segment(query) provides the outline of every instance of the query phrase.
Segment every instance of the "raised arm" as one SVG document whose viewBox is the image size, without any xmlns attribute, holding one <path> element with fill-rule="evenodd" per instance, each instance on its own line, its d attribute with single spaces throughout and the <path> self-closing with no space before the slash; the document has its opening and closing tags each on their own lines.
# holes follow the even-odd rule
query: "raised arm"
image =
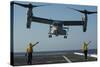
<svg viewBox="0 0 100 67">
<path fill-rule="evenodd" d="M 36 42 L 36 43 L 32 45 L 32 47 L 38 44 L 40 42 Z"/>
<path fill-rule="evenodd" d="M 89 45 L 91 42 L 90 40 L 87 44 Z"/>
</svg>

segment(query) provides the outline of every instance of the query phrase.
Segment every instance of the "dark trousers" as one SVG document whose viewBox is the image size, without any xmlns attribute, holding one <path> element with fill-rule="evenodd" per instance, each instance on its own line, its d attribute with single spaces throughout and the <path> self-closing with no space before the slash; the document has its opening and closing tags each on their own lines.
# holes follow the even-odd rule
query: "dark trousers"
<svg viewBox="0 0 100 67">
<path fill-rule="evenodd" d="M 84 55 L 86 60 L 87 59 L 87 55 L 88 51 L 86 50 L 84 50 Z"/>
<path fill-rule="evenodd" d="M 27 64 L 32 64 L 32 53 L 28 53 L 28 59 Z"/>
</svg>

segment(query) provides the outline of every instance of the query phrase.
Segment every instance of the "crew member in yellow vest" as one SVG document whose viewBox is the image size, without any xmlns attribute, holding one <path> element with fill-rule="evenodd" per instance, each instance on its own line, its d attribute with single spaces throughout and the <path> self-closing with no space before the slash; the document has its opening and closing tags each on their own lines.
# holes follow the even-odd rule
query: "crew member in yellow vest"
<svg viewBox="0 0 100 67">
<path fill-rule="evenodd" d="M 86 61 L 87 60 L 87 56 L 88 50 L 88 45 L 85 41 L 83 45 L 83 50 Z"/>
<path fill-rule="evenodd" d="M 32 43 L 29 43 L 28 47 L 27 48 L 27 55 L 28 59 L 27 64 L 32 64 L 32 58 L 33 48 L 36 44 L 40 43 L 38 42 L 32 45 Z"/>
</svg>

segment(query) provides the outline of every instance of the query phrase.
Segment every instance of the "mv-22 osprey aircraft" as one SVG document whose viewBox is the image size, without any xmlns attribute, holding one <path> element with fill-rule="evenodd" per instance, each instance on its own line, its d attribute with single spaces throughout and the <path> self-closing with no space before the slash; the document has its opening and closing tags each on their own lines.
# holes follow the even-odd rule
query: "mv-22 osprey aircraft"
<svg viewBox="0 0 100 67">
<path fill-rule="evenodd" d="M 32 9 L 36 7 L 47 6 L 45 5 L 32 5 L 31 3 L 27 4 L 25 4 L 17 3 L 13 1 L 13 2 L 10 3 L 15 4 L 23 7 L 28 8 L 27 15 L 27 23 L 26 27 L 29 28 L 31 28 L 31 22 L 35 22 L 39 23 L 48 24 L 50 25 L 50 29 L 48 35 L 49 33 L 49 38 L 53 37 L 51 36 L 53 35 L 58 36 L 59 35 L 63 35 L 65 39 L 66 38 L 67 38 L 68 33 L 67 35 L 67 33 L 69 29 L 69 27 L 63 27 L 66 26 L 77 26 L 82 25 L 83 27 L 83 32 L 86 32 L 87 28 L 87 26 L 88 16 L 86 15 L 91 14 L 97 13 L 98 12 L 94 12 L 85 10 L 80 10 L 72 8 L 69 8 L 79 12 L 84 14 L 84 17 L 82 17 L 82 20 L 79 20 L 75 21 L 77 20 L 73 21 L 65 21 L 55 20 L 44 18 L 33 16 L 33 14 Z"/>
</svg>

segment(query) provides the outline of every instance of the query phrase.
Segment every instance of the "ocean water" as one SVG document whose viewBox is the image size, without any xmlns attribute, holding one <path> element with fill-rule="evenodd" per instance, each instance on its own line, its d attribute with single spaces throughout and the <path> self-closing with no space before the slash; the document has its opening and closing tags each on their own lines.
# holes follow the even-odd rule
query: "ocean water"
<svg viewBox="0 0 100 67">
<path fill-rule="evenodd" d="M 82 51 L 80 50 L 68 50 L 66 51 L 50 51 L 38 52 L 33 52 L 33 56 L 40 56 L 43 55 L 41 56 L 46 55 L 63 55 L 71 53 L 78 52 L 82 53 Z M 14 56 L 25 56 L 26 53 L 24 52 L 18 52 L 14 53 Z M 97 54 L 97 49 L 90 49 L 89 51 L 88 49 L 88 54 Z"/>
</svg>

